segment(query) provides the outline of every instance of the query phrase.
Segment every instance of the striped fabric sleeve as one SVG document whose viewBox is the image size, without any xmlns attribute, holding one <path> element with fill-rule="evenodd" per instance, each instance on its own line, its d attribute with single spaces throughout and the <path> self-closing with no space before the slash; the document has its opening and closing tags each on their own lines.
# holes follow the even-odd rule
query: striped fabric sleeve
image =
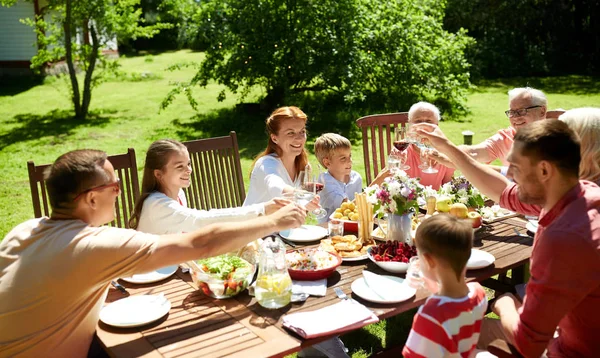
<svg viewBox="0 0 600 358">
<path fill-rule="evenodd" d="M 444 329 L 442 325 L 427 315 L 421 314 L 422 307 L 415 316 L 412 328 L 403 351 L 404 357 L 446 357 L 456 352 L 451 352 L 453 345 L 452 339 Z"/>
</svg>

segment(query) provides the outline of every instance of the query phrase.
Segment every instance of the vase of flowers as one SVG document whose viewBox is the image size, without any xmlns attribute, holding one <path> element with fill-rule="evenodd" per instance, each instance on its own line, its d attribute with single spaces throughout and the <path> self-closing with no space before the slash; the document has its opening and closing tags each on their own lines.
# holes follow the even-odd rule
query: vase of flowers
<svg viewBox="0 0 600 358">
<path fill-rule="evenodd" d="M 381 186 L 376 185 L 366 189 L 368 199 L 373 205 L 374 212 L 380 219 L 387 215 L 387 231 L 382 228 L 388 240 L 405 242 L 411 245 L 412 239 L 411 235 L 412 217 L 419 208 L 417 199 L 422 195 L 424 188 L 419 182 L 419 178 L 410 178 L 405 172 L 400 170 L 393 174 L 392 176 L 385 179 Z"/>
<path fill-rule="evenodd" d="M 438 192 L 438 199 L 441 197 L 448 197 L 452 203 L 464 203 L 468 208 L 475 209 L 482 208 L 485 204 L 485 196 L 467 180 L 463 177 L 452 178 L 451 181 L 442 185 Z"/>
</svg>

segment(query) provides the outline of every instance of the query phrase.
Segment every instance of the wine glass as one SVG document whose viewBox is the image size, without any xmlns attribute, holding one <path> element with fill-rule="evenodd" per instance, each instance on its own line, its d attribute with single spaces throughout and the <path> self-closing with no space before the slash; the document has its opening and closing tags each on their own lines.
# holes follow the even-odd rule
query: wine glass
<svg viewBox="0 0 600 358">
<path fill-rule="evenodd" d="M 325 180 L 321 166 L 319 165 L 316 166 L 316 171 L 313 171 L 311 166 L 307 165 L 304 172 L 303 185 L 303 190 L 311 192 L 313 194 L 313 198 L 321 192 L 324 188 L 325 184 Z M 321 207 L 320 207 L 312 211 L 318 221 L 324 219 L 327 215 L 327 211 Z"/>
<path fill-rule="evenodd" d="M 433 174 L 439 172 L 439 170 L 433 167 L 434 160 L 431 159 L 427 156 L 432 153 L 433 149 L 430 145 L 427 144 L 427 142 L 423 142 L 423 146 L 421 149 L 421 155 L 423 156 L 427 159 L 426 161 L 428 165 L 425 169 L 421 169 L 423 173 Z"/>
<path fill-rule="evenodd" d="M 308 203 L 313 200 L 315 196 L 315 192 L 306 189 L 307 175 L 306 171 L 300 171 L 298 174 L 298 178 L 296 182 L 296 187 L 294 193 L 294 199 L 295 203 L 304 208 L 305 208 Z"/>
<path fill-rule="evenodd" d="M 395 129 L 394 139 L 393 146 L 403 155 L 395 155 L 391 154 L 388 160 L 388 164 L 390 164 L 390 169 L 396 168 L 396 162 L 398 168 L 402 170 L 407 170 L 411 168 L 405 163 L 406 157 L 405 152 L 408 147 L 410 143 L 407 139 L 407 133 L 405 128 L 398 126 Z"/>
</svg>

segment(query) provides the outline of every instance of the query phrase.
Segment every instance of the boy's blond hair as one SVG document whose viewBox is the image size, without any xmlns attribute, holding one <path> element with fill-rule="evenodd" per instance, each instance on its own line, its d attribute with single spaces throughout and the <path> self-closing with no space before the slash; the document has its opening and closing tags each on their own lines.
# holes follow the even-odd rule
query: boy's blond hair
<svg viewBox="0 0 600 358">
<path fill-rule="evenodd" d="M 473 231 L 470 221 L 462 219 L 446 214 L 438 214 L 424 220 L 417 229 L 415 241 L 417 249 L 420 253 L 427 253 L 448 263 L 456 275 L 459 280 L 471 254 L 472 243 L 473 239 Z"/>
<path fill-rule="evenodd" d="M 319 162 L 322 166 L 326 167 L 323 161 L 324 158 L 329 157 L 337 150 L 342 149 L 350 149 L 351 145 L 350 141 L 346 138 L 338 134 L 334 133 L 325 133 L 316 139 L 314 146 L 315 154 Z"/>
</svg>

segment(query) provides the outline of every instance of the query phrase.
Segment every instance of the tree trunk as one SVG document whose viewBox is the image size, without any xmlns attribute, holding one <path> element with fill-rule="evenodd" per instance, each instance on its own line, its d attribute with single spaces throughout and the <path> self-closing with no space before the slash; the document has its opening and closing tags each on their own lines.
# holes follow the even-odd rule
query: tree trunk
<svg viewBox="0 0 600 358">
<path fill-rule="evenodd" d="M 89 106 L 91 101 L 91 85 L 93 72 L 97 61 L 99 49 L 99 43 L 96 31 L 93 23 L 89 28 L 89 32 L 91 36 L 92 40 L 92 49 L 89 60 L 89 65 L 86 72 L 84 81 L 83 98 L 81 109 L 83 117 L 84 119 L 87 115 L 89 110 Z"/>
<path fill-rule="evenodd" d="M 72 25 L 72 0 L 66 0 L 65 19 L 63 24 L 65 45 L 65 54 L 70 78 L 72 89 L 72 100 L 74 107 L 76 118 L 84 119 L 86 115 L 83 115 L 80 100 L 80 94 L 76 74 L 76 70 L 73 62 L 72 41 L 71 27 Z"/>
</svg>

